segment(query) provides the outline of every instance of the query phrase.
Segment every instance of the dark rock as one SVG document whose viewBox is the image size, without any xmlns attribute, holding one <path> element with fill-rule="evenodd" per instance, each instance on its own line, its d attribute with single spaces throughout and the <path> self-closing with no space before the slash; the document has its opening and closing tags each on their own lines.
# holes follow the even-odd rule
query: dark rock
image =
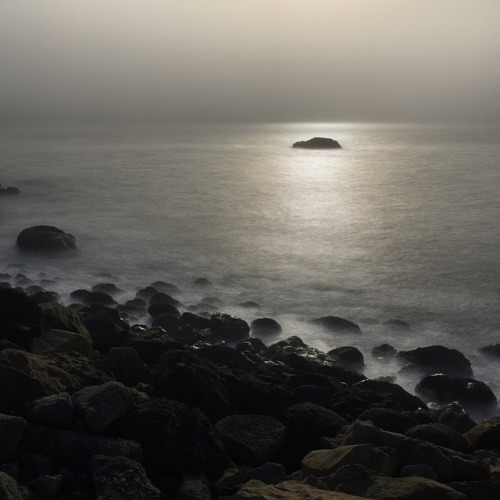
<svg viewBox="0 0 500 500">
<path fill-rule="evenodd" d="M 397 350 L 392 346 L 388 344 L 382 344 L 382 345 L 374 347 L 371 352 L 373 357 L 378 358 L 385 359 L 383 360 L 392 358 L 397 355 Z"/>
<path fill-rule="evenodd" d="M 204 347 L 197 350 L 197 355 L 217 365 L 222 365 L 243 370 L 250 370 L 255 367 L 255 363 L 249 360 L 244 354 L 237 350 L 223 345 L 213 345 Z"/>
<path fill-rule="evenodd" d="M 178 287 L 173 284 L 163 281 L 156 281 L 149 286 L 160 292 L 166 293 L 167 294 L 180 293 L 181 291 Z"/>
<path fill-rule="evenodd" d="M 183 344 L 168 337 L 163 329 L 149 329 L 145 334 L 140 335 L 136 334 L 130 336 L 124 345 L 126 345 L 135 349 L 144 363 L 148 365 L 157 364 L 161 356 L 166 352 L 170 350 L 178 350 L 184 348 Z"/>
<path fill-rule="evenodd" d="M 136 298 L 141 298 L 139 299 L 146 301 L 144 302 L 149 302 L 150 298 L 156 293 L 158 292 L 154 287 L 150 286 L 138 290 L 136 294 Z"/>
<path fill-rule="evenodd" d="M 410 415 L 394 410 L 387 408 L 378 408 L 374 407 L 366 410 L 359 415 L 356 419 L 363 421 L 371 421 L 376 426 L 384 430 L 391 432 L 403 434 L 412 428 L 419 425 L 420 423 L 417 419 Z"/>
<path fill-rule="evenodd" d="M 24 435 L 26 425 L 26 421 L 22 418 L 15 416 L 0 414 L 0 463 L 8 462 L 13 459 L 16 454 L 19 445 Z"/>
<path fill-rule="evenodd" d="M 176 316 L 180 318 L 181 314 L 178 309 L 174 306 L 170 304 L 166 303 L 158 303 L 149 305 L 148 309 L 148 313 L 154 318 L 167 314 Z"/>
<path fill-rule="evenodd" d="M 410 330 L 411 330 L 411 328 L 409 324 L 404 321 L 397 319 L 392 319 L 385 321 L 381 324 L 388 327 L 392 329 L 406 332 Z"/>
<path fill-rule="evenodd" d="M 418 425 L 408 430 L 405 435 L 408 437 L 429 442 L 462 453 L 468 453 L 469 449 L 467 440 L 453 428 L 444 424 L 438 423 L 431 423 L 429 424 Z"/>
<path fill-rule="evenodd" d="M 329 351 L 327 354 L 342 366 L 349 369 L 362 373 L 365 367 L 363 354 L 356 347 L 350 346 L 343 346 Z"/>
<path fill-rule="evenodd" d="M 500 359 L 500 344 L 496 344 L 494 345 L 490 345 L 482 347 L 478 349 L 479 354 L 494 359 Z"/>
<path fill-rule="evenodd" d="M 123 418 L 113 424 L 108 432 L 118 437 L 138 441 L 142 447 L 144 454 L 144 464 L 147 471 L 153 474 L 163 475 L 167 472 L 175 477 L 188 472 L 198 473 L 203 472 L 210 478 L 218 477 L 224 470 L 227 464 L 227 459 L 223 446 L 207 418 L 196 408 L 190 408 L 182 403 L 161 398 L 153 398 L 139 402 L 135 408 Z"/>
<path fill-rule="evenodd" d="M 281 332 L 282 328 L 280 324 L 275 320 L 270 318 L 259 318 L 252 321 L 250 325 L 250 328 L 253 335 L 277 334 Z"/>
<path fill-rule="evenodd" d="M 437 422 L 448 425 L 452 427 L 461 434 L 463 434 L 473 428 L 477 424 L 469 415 L 461 403 L 457 402 L 453 402 L 433 411 L 433 415 L 437 421 Z"/>
<path fill-rule="evenodd" d="M 360 327 L 356 324 L 343 318 L 332 316 L 327 316 L 312 320 L 313 323 L 319 325 L 332 332 L 337 333 L 361 333 Z"/>
<path fill-rule="evenodd" d="M 445 404 L 457 401 L 461 403 L 469 410 L 476 410 L 491 411 L 497 408 L 497 400 L 493 392 L 485 383 L 471 378 L 453 377 L 441 374 L 436 374 L 425 377 L 419 382 L 415 388 L 415 392 L 422 398 L 428 401 L 434 401 Z"/>
<path fill-rule="evenodd" d="M 306 141 L 298 141 L 293 144 L 293 148 L 319 149 L 340 149 L 341 147 L 338 141 L 329 138 L 315 137 L 311 139 Z"/>
<path fill-rule="evenodd" d="M 257 303 L 253 301 L 245 301 L 247 302 L 239 303 L 238 306 L 246 308 L 260 308 L 261 306 Z"/>
<path fill-rule="evenodd" d="M 467 440 L 471 449 L 476 450 L 485 449 L 500 450 L 500 417 L 495 417 L 478 424 L 464 434 L 464 436 Z"/>
<path fill-rule="evenodd" d="M 219 313 L 214 313 L 210 319 L 209 328 L 218 339 L 232 342 L 244 339 L 249 336 L 250 326 L 243 320 L 227 314 Z"/>
<path fill-rule="evenodd" d="M 146 302 L 142 299 L 138 298 L 134 298 L 134 299 L 126 301 L 124 305 L 127 307 L 136 309 L 141 310 L 146 310 Z"/>
<path fill-rule="evenodd" d="M 127 346 L 113 347 L 103 355 L 102 359 L 105 367 L 113 373 L 117 381 L 118 381 L 129 387 L 133 386 L 139 383 L 149 383 L 151 379 L 151 373 L 149 369 L 141 359 L 138 353 L 134 348 Z"/>
<path fill-rule="evenodd" d="M 209 280 L 206 278 L 198 278 L 200 279 L 196 279 L 193 283 L 194 286 L 202 288 L 208 288 L 213 287 L 213 283 Z"/>
<path fill-rule="evenodd" d="M 169 295 L 165 293 L 161 292 L 156 292 L 150 297 L 149 302 L 149 306 L 155 305 L 158 304 L 168 304 L 177 308 L 182 304 L 180 302 Z"/>
<path fill-rule="evenodd" d="M 236 344 L 235 348 L 241 352 L 249 354 L 262 353 L 266 350 L 266 346 L 262 340 L 256 337 L 249 337 L 249 338 L 237 344 Z"/>
<path fill-rule="evenodd" d="M 120 289 L 114 284 L 112 283 L 98 283 L 92 287 L 92 291 L 95 292 L 101 292 L 105 293 L 109 295 L 122 293 L 124 291 Z"/>
<path fill-rule="evenodd" d="M 87 305 L 93 305 L 98 304 L 107 306 L 112 307 L 118 304 L 108 293 L 100 291 L 92 291 L 81 298 L 82 302 Z"/>
<path fill-rule="evenodd" d="M 397 357 L 404 361 L 415 365 L 426 375 L 430 375 L 434 373 L 442 373 L 449 376 L 468 377 L 472 377 L 473 374 L 470 361 L 460 352 L 456 349 L 452 349 L 439 345 L 424 347 L 408 351 L 399 351 Z"/>
<path fill-rule="evenodd" d="M 187 346 L 191 346 L 197 342 L 198 338 L 198 333 L 194 328 L 189 325 L 184 324 L 176 330 L 170 334 L 171 338 Z"/>
<path fill-rule="evenodd" d="M 66 391 L 62 393 L 43 397 L 31 402 L 26 408 L 26 416 L 30 421 L 63 428 L 71 428 L 73 425 L 73 402 L 70 396 Z"/>
<path fill-rule="evenodd" d="M 5 195 L 10 196 L 14 195 L 18 195 L 20 194 L 20 190 L 18 188 L 10 186 L 4 188 L 0 187 L 0 196 Z"/>
<path fill-rule="evenodd" d="M 91 461 L 91 467 L 97 498 L 109 500 L 122 500 L 125 498 L 133 498 L 139 500 L 160 500 L 161 496 L 161 491 L 154 487 L 147 476 L 145 471 L 141 464 L 128 458 L 122 457 L 112 457 L 99 455 L 93 457 Z"/>
<path fill-rule="evenodd" d="M 414 464 L 410 465 L 407 465 L 402 468 L 400 473 L 400 477 L 421 477 L 430 479 L 437 480 L 437 476 L 433 469 L 429 465 L 425 464 Z"/>
<path fill-rule="evenodd" d="M 0 471 L 0 498 L 7 500 L 22 500 L 26 498 L 22 493 L 20 488 L 15 479 L 5 472 Z"/>
<path fill-rule="evenodd" d="M 38 304 L 52 303 L 56 303 L 60 300 L 60 296 L 58 293 L 51 291 L 41 291 L 36 293 L 35 293 L 30 296 L 30 300 Z"/>
<path fill-rule="evenodd" d="M 0 365 L 0 379 L 2 382 L 0 385 L 0 411 L 22 413 L 26 405 L 32 401 L 47 394 L 47 392 L 40 382 L 36 380 L 19 370 L 9 366 L 4 366 Z"/>
<path fill-rule="evenodd" d="M 180 487 L 177 494 L 176 500 L 212 500 L 212 496 L 210 490 L 210 484 L 206 475 L 202 473 L 197 474 L 187 473 L 182 476 Z"/>
<path fill-rule="evenodd" d="M 188 326 L 184 325 L 179 315 L 166 312 L 159 315 L 155 316 L 152 322 L 152 328 L 159 327 L 164 329 L 167 333 L 172 334 L 179 330 L 183 326 Z M 167 308 L 171 308 L 172 306 L 167 305 Z M 191 343 L 193 343 L 197 340 L 195 340 Z"/>
<path fill-rule="evenodd" d="M 46 251 L 50 252 L 57 251 L 75 249 L 77 248 L 76 240 L 74 236 L 59 229 L 53 226 L 40 225 L 25 229 L 18 235 L 16 244 L 21 250 L 38 251 Z"/>
<path fill-rule="evenodd" d="M 71 292 L 70 296 L 73 300 L 80 301 L 80 302 L 83 301 L 84 297 L 90 293 L 90 291 L 85 289 L 78 289 Z"/>
<path fill-rule="evenodd" d="M 210 328 L 210 319 L 205 317 L 194 314 L 190 312 L 185 312 L 180 316 L 184 323 L 191 326 L 197 330 L 208 329 Z"/>
<path fill-rule="evenodd" d="M 62 330 L 78 333 L 84 337 L 90 338 L 90 334 L 82 322 L 79 315 L 76 312 L 61 304 L 55 303 L 46 303 L 39 306 L 42 312 L 44 324 L 51 329 Z"/>
<path fill-rule="evenodd" d="M 236 460 L 245 464 L 252 465 L 261 465 L 272 458 L 286 438 L 287 430 L 278 420 L 266 415 L 231 415 L 219 421 L 214 427 L 220 436 L 229 454 Z"/>
</svg>

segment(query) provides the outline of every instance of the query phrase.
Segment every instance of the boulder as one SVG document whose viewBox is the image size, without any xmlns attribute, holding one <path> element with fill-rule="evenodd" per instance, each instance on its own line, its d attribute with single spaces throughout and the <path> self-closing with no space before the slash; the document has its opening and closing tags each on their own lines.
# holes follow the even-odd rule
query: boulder
<svg viewBox="0 0 500 500">
<path fill-rule="evenodd" d="M 322 317 L 312 320 L 312 323 L 317 324 L 334 333 L 357 333 L 361 334 L 361 330 L 358 325 L 346 319 L 334 316 L 325 316 L 327 317 Z"/>
<path fill-rule="evenodd" d="M 42 312 L 44 324 L 50 329 L 63 330 L 76 333 L 91 340 L 90 334 L 83 324 L 79 315 L 73 310 L 59 303 L 46 303 L 38 305 Z"/>
<path fill-rule="evenodd" d="M 422 372 L 426 375 L 430 375 L 436 373 L 440 373 L 454 377 L 472 377 L 473 374 L 470 361 L 460 352 L 456 349 L 452 349 L 439 345 L 423 347 L 408 351 L 398 351 L 397 358 L 405 362 L 413 364 Z"/>
<path fill-rule="evenodd" d="M 250 370 L 255 367 L 255 363 L 253 362 L 241 352 L 235 349 L 222 345 L 213 345 L 209 346 L 203 347 L 196 351 L 196 355 L 217 365 L 223 365 L 243 370 Z"/>
<path fill-rule="evenodd" d="M 87 356 L 94 352 L 92 346 L 90 335 L 84 336 L 78 333 L 62 330 L 52 329 L 42 335 L 31 340 L 30 349 L 33 353 L 44 354 L 49 354 L 57 352 L 64 353 L 75 352 Z"/>
<path fill-rule="evenodd" d="M 0 471 L 0 498 L 7 500 L 23 500 L 26 498 L 22 493 L 15 479 L 5 472 Z"/>
<path fill-rule="evenodd" d="M 431 423 L 418 425 L 408 430 L 405 435 L 411 438 L 428 442 L 463 453 L 469 453 L 469 448 L 468 443 L 464 436 L 450 426 L 439 423 Z"/>
<path fill-rule="evenodd" d="M 306 141 L 298 141 L 293 144 L 293 148 L 318 149 L 340 149 L 341 145 L 337 141 L 330 138 L 315 137 Z"/>
<path fill-rule="evenodd" d="M 183 326 L 189 327 L 189 325 L 184 325 L 181 319 L 177 314 L 173 314 L 170 312 L 166 312 L 155 316 L 153 315 L 152 327 L 155 328 L 159 327 L 164 329 L 168 333 L 172 336 L 176 332 Z M 167 304 L 167 308 L 173 307 Z M 194 339 L 193 343 L 196 341 Z"/>
<path fill-rule="evenodd" d="M 123 292 L 124 291 L 120 289 L 113 283 L 98 283 L 92 287 L 92 291 L 95 292 L 103 292 L 109 295 L 118 294 Z"/>
<path fill-rule="evenodd" d="M 392 346 L 388 344 L 382 344 L 378 346 L 377 346 L 372 349 L 371 353 L 374 358 L 379 358 L 383 360 L 387 360 L 392 358 L 396 356 L 397 352 L 397 350 Z"/>
<path fill-rule="evenodd" d="M 105 292 L 101 291 L 92 291 L 82 297 L 82 303 L 90 306 L 98 304 L 110 307 L 113 307 L 117 305 L 117 303 L 112 296 Z"/>
<path fill-rule="evenodd" d="M 117 381 L 122 383 L 129 388 L 139 383 L 149 383 L 151 379 L 151 372 L 145 363 L 141 359 L 138 353 L 134 348 L 127 346 L 121 346 L 112 348 L 104 354 L 101 358 L 105 367 L 114 374 Z"/>
<path fill-rule="evenodd" d="M 24 435 L 26 425 L 26 421 L 20 417 L 0 414 L 0 463 L 8 462 L 13 459 L 16 454 L 19 445 Z"/>
<path fill-rule="evenodd" d="M 95 487 L 97 500 L 121 500 L 125 498 L 133 498 L 139 500 L 160 500 L 161 496 L 161 492 L 150 482 L 142 465 L 136 461 L 125 457 L 113 457 L 98 455 L 91 458 L 91 471 Z"/>
<path fill-rule="evenodd" d="M 478 424 L 464 434 L 464 436 L 467 440 L 471 449 L 471 450 L 490 449 L 500 450 L 500 417 L 494 417 Z"/>
<path fill-rule="evenodd" d="M 387 431 L 397 433 L 404 434 L 410 429 L 420 424 L 420 422 L 414 417 L 409 414 L 402 413 L 402 412 L 387 408 L 374 407 L 366 410 L 357 417 L 357 420 L 364 421 L 371 421 L 375 426 Z"/>
<path fill-rule="evenodd" d="M 351 346 L 344 346 L 330 350 L 327 354 L 338 363 L 342 366 L 349 369 L 362 373 L 365 367 L 363 355 L 360 350 L 355 347 Z"/>
<path fill-rule="evenodd" d="M 282 328 L 280 324 L 275 320 L 271 318 L 257 318 L 251 322 L 250 327 L 252 334 L 257 336 L 261 335 L 272 334 L 277 334 L 281 332 Z"/>
<path fill-rule="evenodd" d="M 217 431 L 229 454 L 236 460 L 248 465 L 261 465 L 271 459 L 285 440 L 287 433 L 287 429 L 278 420 L 266 415 L 231 415 L 219 421 L 215 426 L 216 431 Z"/>
<path fill-rule="evenodd" d="M 476 424 L 476 423 L 467 412 L 461 403 L 455 401 L 433 411 L 433 417 L 440 423 L 448 425 L 452 427 L 461 434 L 463 434 L 473 428 Z"/>
<path fill-rule="evenodd" d="M 260 466 L 249 470 L 244 473 L 243 483 L 254 479 L 261 481 L 266 484 L 276 484 L 286 479 L 286 472 L 285 468 L 282 464 L 273 462 L 267 462 Z"/>
<path fill-rule="evenodd" d="M 86 428 L 94 433 L 103 432 L 112 422 L 128 413 L 134 407 L 134 401 L 131 392 L 121 383 L 115 381 L 111 381 L 101 385 L 85 387 L 72 396 L 73 403 L 76 415 L 82 420 Z"/>
<path fill-rule="evenodd" d="M 18 235 L 16 244 L 21 250 L 52 252 L 66 250 L 76 249 L 77 247 L 76 239 L 72 234 L 66 233 L 57 227 L 45 225 L 41 225 L 25 229 Z"/>
<path fill-rule="evenodd" d="M 198 474 L 188 473 L 182 476 L 181 483 L 177 495 L 176 500 L 212 500 L 212 496 L 210 490 L 210 484 L 205 474 L 201 473 Z"/>
<path fill-rule="evenodd" d="M 71 428 L 73 425 L 73 402 L 70 395 L 66 392 L 47 396 L 35 400 L 28 404 L 26 408 L 26 417 L 29 421 L 64 428 Z"/>
<path fill-rule="evenodd" d="M 233 342 L 241 340 L 249 336 L 250 328 L 248 324 L 243 320 L 227 314 L 221 313 L 214 313 L 210 319 L 209 328 L 218 339 Z"/>
</svg>

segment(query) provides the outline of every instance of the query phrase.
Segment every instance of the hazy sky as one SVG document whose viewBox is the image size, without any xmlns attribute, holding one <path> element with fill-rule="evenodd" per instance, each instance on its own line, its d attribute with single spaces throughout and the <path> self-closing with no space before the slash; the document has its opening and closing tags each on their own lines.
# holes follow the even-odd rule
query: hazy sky
<svg viewBox="0 0 500 500">
<path fill-rule="evenodd" d="M 500 119 L 500 0 L 0 0 L 0 114 L 2 120 L 41 118 L 127 118 L 176 120 L 295 121 Z"/>
</svg>

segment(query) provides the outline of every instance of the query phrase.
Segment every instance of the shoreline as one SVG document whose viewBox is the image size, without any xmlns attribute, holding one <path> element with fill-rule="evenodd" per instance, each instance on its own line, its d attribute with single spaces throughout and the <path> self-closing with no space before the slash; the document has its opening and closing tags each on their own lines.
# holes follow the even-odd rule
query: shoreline
<svg viewBox="0 0 500 500">
<path fill-rule="evenodd" d="M 204 498 L 244 499 L 257 495 L 286 495 L 287 488 L 312 488 L 315 495 L 342 492 L 372 499 L 375 490 L 358 491 L 347 479 L 353 466 L 366 480 L 392 488 L 446 489 L 451 486 L 457 499 L 472 487 L 496 487 L 497 438 L 485 438 L 498 421 L 497 400 L 486 385 L 474 379 L 470 363 L 461 353 L 448 348 L 400 352 L 383 345 L 376 354 L 388 362 L 396 357 L 406 360 L 405 370 L 421 373 L 421 388 L 416 397 L 389 378 L 367 379 L 363 373 L 364 357 L 355 348 L 322 352 L 293 337 L 275 339 L 280 327 L 269 318 L 251 324 L 217 310 L 217 296 L 204 302 L 216 310 L 205 315 L 176 300 L 177 286 L 159 281 L 138 291 L 135 298 L 122 305 L 112 298 L 120 293 L 112 283 L 98 283 L 93 290 L 73 291 L 74 302 L 70 307 L 59 303 L 60 297 L 35 287 L 28 278 L 22 286 L 17 276 L 18 289 L 0 287 L 1 329 L 0 370 L 5 378 L 0 387 L 0 414 L 11 443 L 3 454 L 0 482 L 24 492 L 34 491 L 49 498 L 94 498 L 99 494 L 117 493 L 124 469 L 135 471 L 127 486 L 148 493 L 140 498 L 182 498 L 191 487 L 205 494 Z M 333 332 L 356 327 L 342 318 L 322 317 L 322 324 Z M 317 455 L 334 461 L 327 472 L 318 470 Z M 210 282 L 200 279 L 196 285 L 210 298 Z M 34 455 L 45 457 L 35 469 L 26 465 Z M 149 314 L 152 325 L 134 324 L 133 319 L 142 317 Z M 424 452 L 428 468 L 414 472 Z M 445 375 L 428 377 L 438 366 Z M 406 330 L 407 324 L 394 322 L 392 326 Z M 0 281 L 9 282 L 5 273 Z"/>
</svg>

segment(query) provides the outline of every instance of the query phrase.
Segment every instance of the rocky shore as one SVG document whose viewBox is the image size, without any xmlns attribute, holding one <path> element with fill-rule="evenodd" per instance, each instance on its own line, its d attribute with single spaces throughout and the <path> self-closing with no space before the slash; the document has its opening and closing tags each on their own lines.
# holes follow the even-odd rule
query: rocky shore
<svg viewBox="0 0 500 500">
<path fill-rule="evenodd" d="M 260 318 L 250 323 L 222 312 L 197 313 L 176 299 L 177 286 L 159 281 L 137 291 L 136 297 L 122 304 L 115 299 L 118 289 L 111 283 L 99 283 L 92 289 L 74 290 L 71 305 L 61 304 L 58 295 L 28 281 L 3 273 L 0 294 L 0 498 L 40 500 L 127 499 L 229 500 L 308 499 L 497 499 L 500 486 L 500 419 L 495 396 L 487 385 L 474 379 L 470 362 L 458 351 L 441 346 L 429 346 L 400 353 L 387 344 L 374 349 L 372 355 L 384 359 L 399 359 L 402 369 L 422 375 L 414 396 L 388 378 L 368 379 L 363 375 L 364 356 L 350 345 L 324 353 L 309 346 L 296 336 L 269 343 L 269 335 L 282 329 L 272 318 Z M 357 333 L 359 326 L 342 318 L 327 316 L 314 320 L 335 334 L 347 330 Z M 480 410 L 491 416 L 480 422 L 470 417 Z M 498 355 L 498 346 L 489 346 L 483 354 Z M 147 326 L 134 320 L 148 316 Z"/>
</svg>

